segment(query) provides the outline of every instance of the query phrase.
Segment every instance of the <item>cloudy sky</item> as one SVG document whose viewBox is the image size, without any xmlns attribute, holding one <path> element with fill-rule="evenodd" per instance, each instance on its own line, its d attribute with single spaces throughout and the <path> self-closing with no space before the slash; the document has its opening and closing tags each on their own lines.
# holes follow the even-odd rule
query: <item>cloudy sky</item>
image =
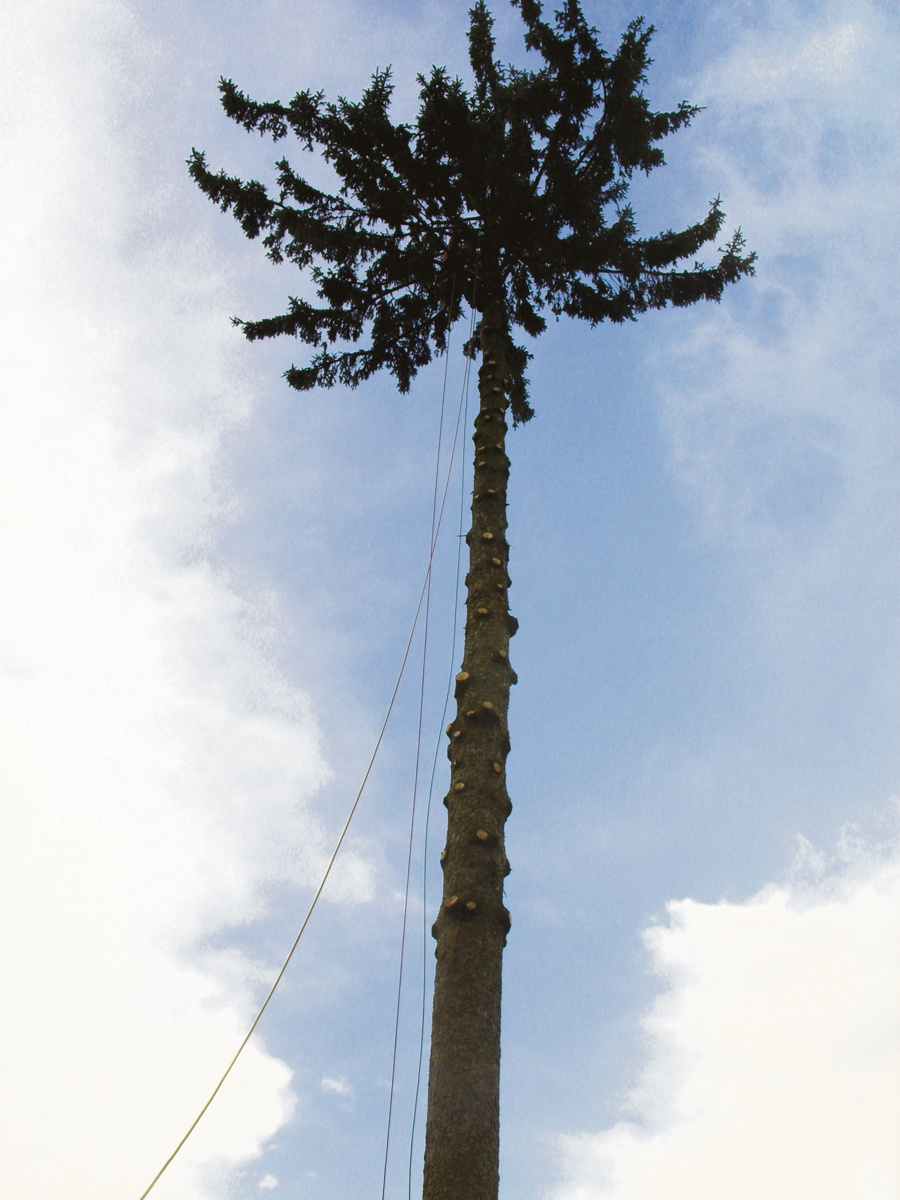
<svg viewBox="0 0 900 1200">
<path fill-rule="evenodd" d="M 647 232 L 698 219 L 716 193 L 760 256 L 758 275 L 713 307 L 654 315 L 627 329 L 552 327 L 534 348 L 534 422 L 512 434 L 511 541 L 515 638 L 508 893 L 513 922 L 505 973 L 502 1187 L 504 1200 L 895 1200 L 900 1191 L 900 742 L 900 421 L 897 319 L 900 18 L 890 0 L 649 0 L 642 12 L 658 26 L 649 98 L 660 108 L 688 98 L 706 110 L 667 147 L 668 167 L 635 188 L 638 217 Z M 466 2 L 408 0 L 5 0 L 0 37 L 3 269 L 0 415 L 2 926 L 4 1056 L 0 1193 L 11 1200 L 138 1200 L 231 1059 L 293 939 L 364 773 L 400 664 L 427 562 L 442 385 L 440 364 L 400 398 L 385 378 L 351 393 L 291 394 L 281 376 L 303 347 L 245 343 L 228 318 L 275 313 L 297 280 L 269 263 L 191 184 L 183 162 L 194 145 L 231 172 L 270 179 L 273 147 L 232 127 L 217 105 L 220 74 L 263 100 L 311 87 L 356 97 L 374 67 L 393 64 L 398 118 L 415 114 L 415 74 L 438 62 L 465 74 Z M 208 1114 L 152 1193 L 154 1200 L 243 1200 L 271 1192 L 308 1200 L 380 1195 L 422 652 L 417 642 L 380 755 L 323 900 L 254 1038 Z M 427 901 L 422 902 L 424 807 L 450 670 L 461 481 L 455 465 L 434 573 L 408 945 L 386 1196 L 419 1188 L 422 1114 L 410 1150 L 423 982 L 430 971 L 436 852 L 442 839 L 443 745 L 437 759 Z M 585 0 L 609 46 L 640 8 Z M 523 61 L 518 17 L 496 0 L 501 56 Z M 458 353 L 447 374 L 448 434 L 465 385 Z"/>
</svg>

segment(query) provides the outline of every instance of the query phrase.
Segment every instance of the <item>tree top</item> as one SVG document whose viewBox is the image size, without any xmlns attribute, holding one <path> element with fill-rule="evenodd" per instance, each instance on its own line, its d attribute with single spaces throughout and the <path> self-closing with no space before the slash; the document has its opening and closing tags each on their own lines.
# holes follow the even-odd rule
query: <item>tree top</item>
<svg viewBox="0 0 900 1200">
<path fill-rule="evenodd" d="M 653 27 L 638 18 L 628 26 L 614 55 L 606 53 L 576 0 L 566 0 L 551 23 L 544 20 L 540 0 L 513 0 L 525 26 L 525 46 L 543 61 L 531 70 L 496 61 L 492 17 L 484 0 L 478 0 L 470 11 L 469 56 L 475 84 L 471 91 L 440 66 L 419 77 L 420 105 L 415 125 L 392 122 L 390 69 L 376 71 L 359 101 L 326 101 L 323 92 L 299 91 L 288 104 L 253 102 L 228 79 L 219 81 L 223 107 L 230 118 L 277 141 L 293 134 L 305 150 L 319 152 L 342 182 L 335 195 L 314 187 L 283 158 L 277 162 L 277 191 L 208 169 L 203 153 L 193 150 L 189 162 L 192 178 L 223 211 L 232 210 L 248 238 L 262 237 L 267 256 L 276 263 L 289 259 L 303 270 L 318 300 L 290 296 L 286 313 L 257 321 L 236 320 L 250 340 L 290 333 L 315 349 L 309 364 L 285 372 L 290 385 L 302 390 L 342 383 L 352 387 L 386 367 L 405 393 L 418 370 L 445 348 L 448 329 L 460 316 L 464 300 L 479 312 L 498 304 L 508 327 L 536 337 L 546 328 L 547 314 L 621 323 L 651 309 L 719 299 L 726 285 L 752 272 L 755 254 L 745 254 L 741 230 L 735 231 L 709 267 L 694 256 L 721 231 L 724 215 L 717 197 L 701 220 L 683 229 L 641 238 L 627 195 L 632 175 L 663 165 L 662 139 L 688 124 L 700 109 L 683 101 L 669 112 L 652 112 L 644 95 Z M 530 354 L 510 339 L 511 409 L 516 423 L 531 417 L 523 371 Z"/>
</svg>

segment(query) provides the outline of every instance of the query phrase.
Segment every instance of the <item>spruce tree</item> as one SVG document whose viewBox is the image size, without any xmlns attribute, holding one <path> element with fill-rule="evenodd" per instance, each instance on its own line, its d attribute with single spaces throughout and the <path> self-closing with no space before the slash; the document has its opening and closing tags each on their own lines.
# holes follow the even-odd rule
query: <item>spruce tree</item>
<svg viewBox="0 0 900 1200">
<path fill-rule="evenodd" d="M 651 309 L 720 299 L 725 286 L 754 271 L 738 230 L 705 266 L 694 257 L 720 234 L 724 218 L 718 198 L 696 225 L 640 237 L 628 196 L 632 176 L 663 165 L 662 139 L 689 124 L 699 109 L 682 101 L 674 111 L 653 112 L 643 94 L 652 28 L 638 18 L 628 26 L 614 54 L 606 53 L 576 0 L 567 0 L 549 23 L 538 0 L 513 0 L 525 25 L 525 45 L 540 61 L 530 70 L 497 62 L 490 11 L 478 0 L 470 12 L 469 55 L 474 83 L 470 90 L 438 66 L 419 78 L 421 103 L 415 125 L 391 121 L 391 72 L 377 70 L 358 103 L 303 90 L 288 103 L 255 103 L 225 79 L 219 83 L 225 112 L 244 127 L 281 140 L 290 134 L 329 163 L 342 184 L 334 194 L 310 185 L 284 158 L 277 162 L 277 190 L 209 170 L 203 154 L 193 150 L 189 170 L 200 188 L 225 211 L 231 210 L 248 237 L 261 238 L 269 260 L 294 262 L 312 285 L 319 302 L 293 297 L 282 315 L 238 322 L 251 341 L 289 333 L 313 349 L 308 361 L 285 372 L 289 385 L 302 391 L 342 384 L 351 388 L 386 368 L 406 393 L 418 371 L 446 348 L 448 332 L 468 308 L 479 317 L 467 353 L 480 358 L 464 654 L 456 686 L 457 712 L 448 730 L 451 767 L 442 903 L 433 930 L 437 942 L 425 1155 L 424 1200 L 496 1200 L 498 1189 L 501 957 L 511 923 L 502 891 L 508 868 L 503 831 L 511 806 L 506 786 L 509 687 L 516 681 L 508 646 L 517 624 L 508 609 L 507 428 L 532 419 L 526 372 L 531 353 L 521 341 L 544 332 L 548 315 L 624 323 Z"/>
</svg>

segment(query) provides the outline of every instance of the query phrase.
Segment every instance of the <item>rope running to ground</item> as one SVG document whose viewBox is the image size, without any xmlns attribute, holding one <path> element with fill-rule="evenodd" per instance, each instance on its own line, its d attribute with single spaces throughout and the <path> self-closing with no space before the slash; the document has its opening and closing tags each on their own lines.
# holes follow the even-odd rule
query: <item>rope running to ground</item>
<svg viewBox="0 0 900 1200">
<path fill-rule="evenodd" d="M 429 576 L 426 594 L 418 709 L 418 721 L 403 907 L 389 1095 L 385 1140 L 381 1200 L 385 1200 L 396 1076 L 407 926 L 421 753 L 431 597 L 431 576 Z M 430 537 L 433 555 L 437 537 L 440 470 L 449 363 L 450 338 L 446 345 L 440 411 L 438 439 L 432 505 Z M 467 358 L 463 385 L 457 410 L 455 427 L 451 443 L 446 482 L 440 510 L 442 517 L 458 446 L 465 397 L 467 390 L 470 362 Z M 456 280 L 454 275 L 450 302 L 452 310 Z M 454 601 L 454 646 L 456 623 L 456 605 Z"/>
<path fill-rule="evenodd" d="M 441 717 L 433 753 L 424 824 L 422 882 L 423 919 L 422 928 L 422 977 L 420 1027 L 416 1080 L 410 1136 L 407 1175 L 408 1200 L 412 1200 L 412 1179 L 416 1129 L 422 1081 L 426 1023 L 427 987 L 428 909 L 427 885 L 428 881 L 428 844 L 429 826 L 437 764 L 452 688 L 456 661 L 463 532 L 465 483 L 465 466 L 463 463 L 460 475 L 459 510 L 450 666 Z M 468 427 L 468 398 L 472 360 L 467 354 L 461 396 L 462 426 Z M 471 308 L 470 318 L 469 344 L 474 336 L 475 308 Z M 460 425 L 460 413 L 458 410 L 455 440 L 458 436 Z"/>
<path fill-rule="evenodd" d="M 398 674 L 376 742 L 357 793 L 320 882 L 297 934 L 269 991 L 238 1048 L 209 1097 L 177 1145 L 139 1198 L 145 1200 L 190 1137 L 218 1094 L 257 1027 L 283 977 L 320 898 L 356 811 L 372 770 L 392 713 L 409 657 L 419 619 L 429 586 L 434 556 L 450 484 L 453 460 L 451 456 L 437 519 L 434 526 L 426 571 Z"/>
</svg>

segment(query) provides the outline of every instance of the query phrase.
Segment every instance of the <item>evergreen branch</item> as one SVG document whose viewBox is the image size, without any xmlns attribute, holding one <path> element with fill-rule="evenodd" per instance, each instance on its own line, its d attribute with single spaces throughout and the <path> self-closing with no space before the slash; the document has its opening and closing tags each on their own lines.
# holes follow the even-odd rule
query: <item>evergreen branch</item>
<svg viewBox="0 0 900 1200">
<path fill-rule="evenodd" d="M 627 198 L 632 174 L 663 165 L 662 139 L 690 123 L 701 109 L 683 100 L 674 111 L 652 111 L 644 95 L 653 27 L 639 18 L 629 24 L 613 56 L 606 53 L 576 0 L 564 0 L 552 24 L 544 19 L 541 0 L 512 0 L 523 20 L 526 47 L 542 60 L 535 70 L 496 62 L 493 19 L 484 0 L 477 0 L 470 13 L 469 55 L 476 82 L 471 95 L 440 66 L 419 77 L 420 109 L 414 126 L 393 122 L 390 112 L 393 86 L 389 69 L 375 72 L 359 100 L 326 101 L 322 92 L 299 91 L 289 104 L 252 102 L 230 80 L 220 80 L 223 108 L 242 127 L 281 140 L 291 131 L 307 151 L 318 149 L 341 181 L 336 195 L 317 188 L 279 159 L 276 197 L 258 180 L 245 181 L 209 169 L 202 153 L 193 150 L 188 167 L 197 184 L 224 211 L 232 211 L 248 238 L 262 237 L 266 254 L 274 263 L 289 259 L 309 276 L 320 303 L 291 298 L 285 314 L 239 324 L 251 341 L 287 333 L 318 349 L 309 366 L 291 368 L 292 386 L 355 385 L 385 366 L 403 389 L 435 351 L 440 350 L 465 298 L 499 304 L 505 320 L 534 338 L 546 329 L 546 310 L 596 323 L 632 319 L 649 309 L 720 298 L 726 286 L 754 270 L 738 230 L 712 267 L 695 260 L 702 247 L 718 236 L 725 218 L 717 197 L 701 221 L 641 238 Z M 514 421 L 530 416 L 526 388 L 515 402 Z"/>
</svg>

